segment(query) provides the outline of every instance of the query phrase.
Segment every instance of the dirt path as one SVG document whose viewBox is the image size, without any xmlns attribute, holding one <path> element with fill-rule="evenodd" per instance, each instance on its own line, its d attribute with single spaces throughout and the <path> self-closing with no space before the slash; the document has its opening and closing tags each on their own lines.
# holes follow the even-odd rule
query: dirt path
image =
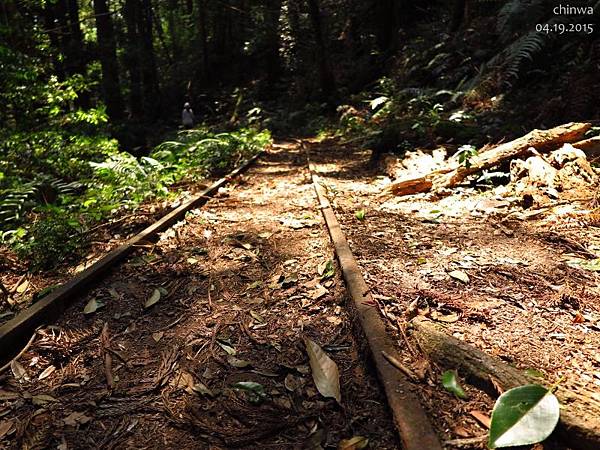
<svg viewBox="0 0 600 450">
<path fill-rule="evenodd" d="M 240 179 L 164 235 L 158 243 L 141 249 L 66 313 L 55 326 L 45 327 L 15 370 L 23 376 L 19 380 L 9 371 L 0 376 L 0 446 L 15 448 L 253 448 L 336 448 L 341 440 L 363 435 L 374 449 L 398 449 L 394 429 L 378 386 L 359 353 L 345 309 L 346 295 L 338 271 L 328 279 L 325 265 L 334 258 L 306 169 L 304 156 L 295 145 L 274 149 Z M 340 367 L 342 405 L 321 396 L 313 383 L 302 338 L 306 335 L 321 345 Z M 238 381 L 260 383 L 253 393 L 233 388 Z M 103 306 L 94 313 L 83 315 L 84 306 L 93 299 Z M 150 299 L 159 301 L 144 309 Z"/>
<path fill-rule="evenodd" d="M 322 143 L 307 143 L 312 160 L 328 192 L 339 221 L 391 333 L 395 335 L 404 358 L 402 362 L 416 373 L 425 373 L 425 381 L 419 390 L 421 399 L 443 439 L 460 439 L 486 435 L 487 430 L 481 419 L 489 416 L 496 396 L 491 396 L 464 383 L 470 397 L 468 401 L 458 400 L 440 386 L 440 372 L 453 367 L 436 367 L 408 350 L 400 327 L 410 332 L 409 320 L 417 315 L 425 316 L 445 326 L 448 333 L 523 370 L 539 374 L 550 384 L 564 377 L 563 383 L 584 387 L 593 393 L 600 389 L 600 360 L 597 353 L 600 328 L 600 278 L 597 271 L 585 269 L 583 249 L 600 250 L 600 230 L 569 219 L 568 215 L 532 214 L 524 219 L 509 219 L 505 204 L 494 197 L 493 192 L 457 191 L 454 195 L 438 201 L 430 201 L 421 196 L 381 199 L 377 195 L 385 184 L 385 179 L 369 167 L 370 152 L 357 148 L 339 146 L 336 142 Z M 543 449 L 567 449 L 568 445 L 558 442 L 546 442 Z M 485 448 L 484 437 L 481 442 L 455 448 Z M 357 218 L 356 211 L 364 211 L 364 220 Z M 414 340 L 410 340 L 413 348 L 419 348 Z"/>
</svg>

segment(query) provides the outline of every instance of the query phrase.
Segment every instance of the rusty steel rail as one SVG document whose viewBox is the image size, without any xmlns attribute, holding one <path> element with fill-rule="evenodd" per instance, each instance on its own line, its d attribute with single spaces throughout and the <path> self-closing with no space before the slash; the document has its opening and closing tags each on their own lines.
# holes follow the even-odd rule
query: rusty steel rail
<svg viewBox="0 0 600 450">
<path fill-rule="evenodd" d="M 383 386 L 404 450 L 442 450 L 442 444 L 416 394 L 417 387 L 385 358 L 387 354 L 399 360 L 395 346 L 387 332 L 385 325 L 374 305 L 374 301 L 328 199 L 324 188 L 320 183 L 306 149 L 306 154 L 309 170 L 318 199 L 343 275 L 360 327 L 360 331 L 366 338 L 371 356 L 375 364 L 378 376 Z"/>
<path fill-rule="evenodd" d="M 0 362 L 9 359 L 12 355 L 16 354 L 33 333 L 38 326 L 49 323 L 57 319 L 68 306 L 92 286 L 99 282 L 106 273 L 117 264 L 129 256 L 136 246 L 149 241 L 159 233 L 164 231 L 183 218 L 187 212 L 203 204 L 223 186 L 227 184 L 231 179 L 247 170 L 264 152 L 260 152 L 249 160 L 184 203 L 164 216 L 153 224 L 131 238 L 124 244 L 111 251 L 99 260 L 67 282 L 34 304 L 0 327 Z"/>
</svg>

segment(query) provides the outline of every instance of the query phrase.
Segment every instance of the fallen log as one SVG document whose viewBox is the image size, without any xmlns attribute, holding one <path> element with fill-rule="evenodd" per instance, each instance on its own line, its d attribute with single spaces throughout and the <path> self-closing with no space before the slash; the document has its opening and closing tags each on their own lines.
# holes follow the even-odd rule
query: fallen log
<svg viewBox="0 0 600 450">
<path fill-rule="evenodd" d="M 528 376 L 523 372 L 498 359 L 487 354 L 447 334 L 442 327 L 428 320 L 418 317 L 411 322 L 414 336 L 427 356 L 441 366 L 448 369 L 456 369 L 468 382 L 494 396 L 498 395 L 495 384 L 506 390 L 522 385 L 534 383 L 539 384 L 540 380 Z M 572 448 L 579 450 L 595 450 L 600 448 L 600 395 L 567 379 L 559 385 L 555 393 L 561 405 L 560 423 L 557 429 L 559 436 L 566 440 Z"/>
<path fill-rule="evenodd" d="M 550 151 L 564 144 L 580 141 L 591 127 L 591 123 L 570 123 L 547 130 L 534 130 L 522 137 L 483 151 L 469 160 L 469 167 L 462 165 L 456 167 L 456 165 L 430 173 L 421 177 L 410 180 L 403 180 L 393 183 L 385 189 L 397 196 L 409 195 L 419 192 L 439 191 L 448 188 L 454 187 L 464 180 L 467 176 L 498 165 L 507 160 L 526 156 L 532 147 L 541 153 Z"/>
<path fill-rule="evenodd" d="M 573 142 L 572 146 L 583 151 L 586 155 L 589 160 L 596 159 L 600 156 L 600 136 L 596 136 L 591 138 L 577 142 Z"/>
</svg>

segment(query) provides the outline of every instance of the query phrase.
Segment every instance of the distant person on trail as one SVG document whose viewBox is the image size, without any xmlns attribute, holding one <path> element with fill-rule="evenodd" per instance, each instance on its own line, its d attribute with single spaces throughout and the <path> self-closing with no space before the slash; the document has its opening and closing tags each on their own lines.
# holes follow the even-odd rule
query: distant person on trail
<svg viewBox="0 0 600 450">
<path fill-rule="evenodd" d="M 182 112 L 182 124 L 184 128 L 189 129 L 193 127 L 195 119 L 193 111 L 191 108 L 190 103 L 187 102 L 184 104 L 184 108 Z"/>
</svg>

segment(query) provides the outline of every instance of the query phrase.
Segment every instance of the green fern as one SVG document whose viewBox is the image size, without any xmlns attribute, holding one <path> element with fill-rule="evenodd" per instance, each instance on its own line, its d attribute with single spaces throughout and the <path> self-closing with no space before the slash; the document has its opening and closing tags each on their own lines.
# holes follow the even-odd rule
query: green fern
<svg viewBox="0 0 600 450">
<path fill-rule="evenodd" d="M 78 182 L 68 182 L 47 174 L 41 174 L 34 180 L 26 182 L 15 188 L 9 189 L 0 194 L 0 222 L 4 225 L 0 228 L 6 229 L 6 225 L 15 223 L 23 220 L 26 213 L 33 207 L 38 204 L 45 204 L 50 203 L 61 195 L 74 195 L 81 190 L 83 185 Z M 51 193 L 52 199 L 48 198 Z"/>
<path fill-rule="evenodd" d="M 548 10 L 545 6 L 545 0 L 513 0 L 508 2 L 499 10 L 496 27 L 498 33 L 501 41 L 505 43 L 510 41 L 521 31 L 525 29 L 530 29 L 532 25 L 543 20 Z"/>
</svg>

